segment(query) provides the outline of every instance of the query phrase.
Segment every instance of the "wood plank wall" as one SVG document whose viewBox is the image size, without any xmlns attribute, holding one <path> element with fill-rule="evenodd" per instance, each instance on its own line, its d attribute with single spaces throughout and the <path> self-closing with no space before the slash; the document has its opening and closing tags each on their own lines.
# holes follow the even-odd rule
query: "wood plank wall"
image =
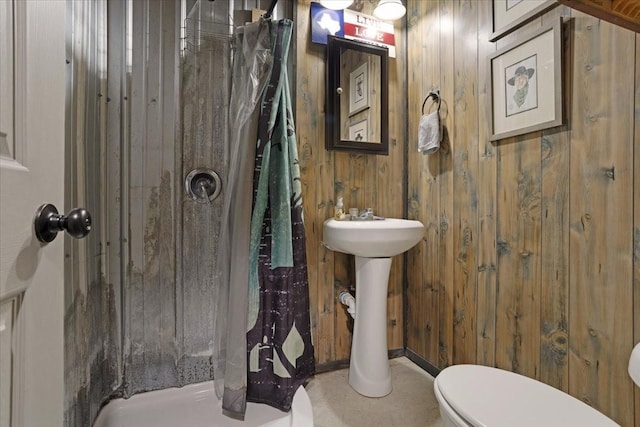
<svg viewBox="0 0 640 427">
<path fill-rule="evenodd" d="M 322 246 L 322 223 L 333 214 L 337 197 L 344 197 L 345 207 L 373 208 L 376 215 L 402 217 L 405 188 L 403 184 L 405 146 L 406 102 L 403 95 L 406 91 L 405 51 L 401 35 L 401 20 L 396 23 L 398 59 L 389 58 L 389 156 L 382 156 L 326 151 L 324 126 L 326 77 L 326 46 L 310 43 L 310 0 L 301 0 L 296 3 L 296 81 L 296 123 L 302 179 L 311 301 L 311 314 L 316 360 L 319 371 L 345 362 L 349 359 L 353 323 L 343 306 L 336 300 L 340 290 L 355 287 L 354 257 L 329 251 Z M 403 259 L 400 255 L 393 260 L 388 293 L 388 344 L 390 349 L 403 349 Z M 364 1 L 364 12 L 371 14 L 374 5 Z"/>
<path fill-rule="evenodd" d="M 423 221 L 427 228 L 426 239 L 409 252 L 407 271 L 407 347 L 410 352 L 440 369 L 457 363 L 474 363 L 495 366 L 536 378 L 571 394 L 624 425 L 640 425 L 640 396 L 626 372 L 629 355 L 640 334 L 640 282 L 640 100 L 640 38 L 635 33 L 561 5 L 494 44 L 487 41 L 491 28 L 491 1 L 408 0 L 407 28 L 408 132 L 408 216 Z M 560 127 L 489 143 L 489 110 L 491 103 L 487 55 L 562 16 L 566 123 Z M 427 157 L 416 152 L 420 102 L 432 87 L 442 90 L 445 137 L 440 153 Z"/>
</svg>

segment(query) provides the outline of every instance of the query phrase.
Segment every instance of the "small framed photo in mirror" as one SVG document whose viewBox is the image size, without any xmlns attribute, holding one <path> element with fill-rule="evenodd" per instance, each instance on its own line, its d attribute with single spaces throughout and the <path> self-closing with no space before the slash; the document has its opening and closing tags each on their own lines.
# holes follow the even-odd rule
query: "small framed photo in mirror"
<svg viewBox="0 0 640 427">
<path fill-rule="evenodd" d="M 369 108 L 369 88 L 368 63 L 364 62 L 349 74 L 349 116 Z"/>
<path fill-rule="evenodd" d="M 368 141 L 368 120 L 366 119 L 361 120 L 361 121 L 351 124 L 349 128 L 349 140 L 359 142 L 363 142 Z"/>
</svg>

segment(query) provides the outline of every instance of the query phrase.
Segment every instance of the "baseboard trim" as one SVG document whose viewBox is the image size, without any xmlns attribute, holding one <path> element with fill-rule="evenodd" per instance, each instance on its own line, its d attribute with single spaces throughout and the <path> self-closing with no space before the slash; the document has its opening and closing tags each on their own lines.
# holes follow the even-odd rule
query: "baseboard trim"
<svg viewBox="0 0 640 427">
<path fill-rule="evenodd" d="M 342 360 L 334 361 L 321 364 L 316 364 L 315 373 L 318 374 L 347 368 L 349 367 L 350 359 L 344 359 Z M 388 354 L 389 359 L 405 356 L 405 351 L 402 347 L 397 349 L 389 349 Z"/>
<path fill-rule="evenodd" d="M 349 367 L 349 359 L 345 359 L 343 360 L 333 361 L 320 364 L 316 364 L 315 369 L 315 373 L 318 374 L 337 370 L 347 368 Z"/>
<path fill-rule="evenodd" d="M 427 372 L 435 378 L 439 374 L 441 370 L 436 367 L 415 352 L 408 348 L 405 351 L 405 356 L 421 368 Z"/>
<path fill-rule="evenodd" d="M 396 349 L 392 349 L 388 351 L 388 355 L 389 359 L 405 356 L 405 351 L 403 348 L 400 348 Z"/>
</svg>

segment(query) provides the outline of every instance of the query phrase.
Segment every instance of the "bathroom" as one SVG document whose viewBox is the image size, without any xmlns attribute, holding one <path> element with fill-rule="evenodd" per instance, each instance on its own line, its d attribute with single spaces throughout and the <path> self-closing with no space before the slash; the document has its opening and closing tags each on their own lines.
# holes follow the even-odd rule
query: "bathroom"
<svg viewBox="0 0 640 427">
<path fill-rule="evenodd" d="M 350 338 L 348 315 L 334 296 L 354 281 L 350 257 L 322 248 L 321 222 L 332 215 L 336 194 L 342 192 L 346 206 L 372 206 L 382 216 L 418 219 L 425 224 L 425 239 L 407 253 L 406 263 L 394 262 L 389 283 L 387 336 L 390 352 L 403 353 L 433 374 L 449 365 L 467 363 L 495 366 L 532 377 L 566 392 L 591 405 L 621 425 L 640 425 L 638 391 L 626 372 L 629 355 L 639 336 L 640 220 L 638 213 L 640 196 L 638 135 L 640 64 L 637 60 L 640 47 L 638 34 L 561 5 L 494 43 L 487 40 L 492 32 L 490 1 L 407 1 L 406 22 L 396 21 L 396 32 L 402 25 L 407 37 L 397 37 L 398 58 L 389 60 L 389 157 L 325 151 L 319 142 L 324 139 L 324 50 L 306 41 L 308 2 L 298 1 L 297 111 L 296 119 L 304 186 L 313 326 L 318 367 L 338 365 L 349 358 Z M 487 56 L 528 32 L 564 17 L 563 63 L 565 120 L 560 127 L 490 142 L 490 100 Z M 426 157 L 417 151 L 417 132 L 424 96 L 436 87 L 441 91 L 445 142 L 438 153 Z"/>
<path fill-rule="evenodd" d="M 407 16 L 395 22 L 397 56 L 389 59 L 389 156 L 325 150 L 326 47 L 309 42 L 310 0 L 279 0 L 275 16 L 294 18 L 294 35 L 290 49 L 296 129 L 303 191 L 312 329 L 317 373 L 348 367 L 353 323 L 336 295 L 355 284 L 352 257 L 328 250 L 322 244 L 322 222 L 333 215 L 337 197 L 343 197 L 347 207 L 373 207 L 379 216 L 418 219 L 426 226 L 423 241 L 392 263 L 387 300 L 387 340 L 391 357 L 405 356 L 433 375 L 450 365 L 466 363 L 494 366 L 534 378 L 579 398 L 623 426 L 640 425 L 640 393 L 627 374 L 628 357 L 640 333 L 640 213 L 640 37 L 635 33 L 561 4 L 495 42 L 488 42 L 492 30 L 492 1 L 406 0 Z M 94 217 L 96 228 L 84 241 L 65 239 L 65 425 L 90 426 L 105 396 L 125 396 L 209 379 L 215 246 L 209 243 L 219 234 L 220 199 L 205 207 L 183 196 L 183 177 L 196 167 L 207 167 L 225 174 L 224 149 L 201 142 L 221 139 L 227 125 L 218 107 L 227 94 L 215 84 L 230 75 L 203 75 L 200 84 L 214 96 L 210 103 L 187 107 L 169 101 L 182 70 L 177 19 L 193 3 L 153 2 L 110 2 L 109 16 L 136 18 L 145 25 L 135 26 L 120 18 L 109 21 L 123 27 L 87 47 L 109 55 L 81 70 L 88 78 L 78 80 L 77 97 L 88 100 L 83 114 L 122 116 L 122 128 L 132 130 L 117 146 L 105 142 L 121 132 L 121 123 L 99 122 L 72 125 L 76 143 L 67 148 L 68 171 L 65 206 L 88 206 Z M 525 34 L 563 17 L 564 125 L 491 142 L 488 56 Z M 417 151 L 417 132 L 424 95 L 437 87 L 442 98 L 443 144 L 437 153 L 427 156 Z M 126 87 L 144 82 L 145 92 L 131 98 L 140 105 L 127 106 Z M 135 56 L 126 50 L 127 37 L 155 54 Z M 101 15 L 78 6 L 77 16 L 97 25 Z M 193 123 L 192 133 L 209 132 L 187 141 L 188 128 L 179 128 L 176 118 Z M 268 0 L 238 2 L 266 10 Z M 365 12 L 372 13 L 375 1 L 360 0 Z M 101 144 L 84 144 L 88 134 Z M 204 61 L 223 58 L 213 52 Z"/>
</svg>

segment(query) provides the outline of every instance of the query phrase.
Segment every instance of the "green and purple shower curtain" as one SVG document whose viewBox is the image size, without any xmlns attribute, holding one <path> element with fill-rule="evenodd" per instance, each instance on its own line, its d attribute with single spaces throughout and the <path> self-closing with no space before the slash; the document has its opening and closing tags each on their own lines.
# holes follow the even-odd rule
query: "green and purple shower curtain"
<svg viewBox="0 0 640 427">
<path fill-rule="evenodd" d="M 254 189 L 250 236 L 247 346 L 248 370 L 247 400 L 268 404 L 285 411 L 289 411 L 294 393 L 314 372 L 314 360 L 310 325 L 308 284 L 300 173 L 287 70 L 287 59 L 293 24 L 289 20 L 271 21 L 271 36 L 273 60 L 271 74 L 263 95 L 258 128 L 253 185 Z"/>
<path fill-rule="evenodd" d="M 221 399 L 223 412 L 230 417 L 244 419 L 247 401 L 265 403 L 285 411 L 289 411 L 295 391 L 315 372 L 309 313 L 309 301 L 300 175 L 286 64 L 293 24 L 290 20 L 276 21 L 262 20 L 237 28 L 234 43 L 234 65 L 232 77 L 232 92 L 229 110 L 231 125 L 230 144 L 227 148 L 229 173 L 223 187 L 225 194 L 221 234 L 218 245 L 217 276 L 219 290 L 214 319 L 213 362 L 216 392 Z"/>
</svg>

